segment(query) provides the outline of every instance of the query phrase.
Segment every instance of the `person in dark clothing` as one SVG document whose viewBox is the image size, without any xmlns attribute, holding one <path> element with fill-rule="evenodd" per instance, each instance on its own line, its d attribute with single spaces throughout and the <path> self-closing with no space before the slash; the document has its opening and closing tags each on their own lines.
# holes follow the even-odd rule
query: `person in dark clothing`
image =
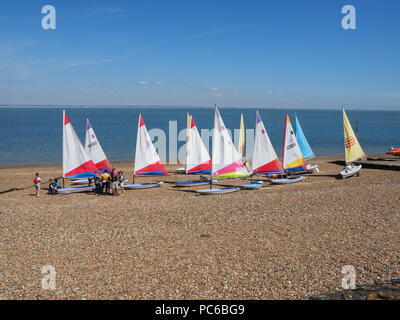
<svg viewBox="0 0 400 320">
<path fill-rule="evenodd" d="M 49 185 L 49 194 L 53 195 L 57 195 L 58 193 L 59 184 L 58 183 L 58 179 L 53 180 L 55 181 L 51 181 L 51 183 Z"/>
<path fill-rule="evenodd" d="M 102 189 L 101 177 L 98 175 L 96 175 L 94 179 L 95 189 L 95 193 L 96 195 L 100 195 L 104 192 L 102 192 L 103 187 Z"/>
</svg>

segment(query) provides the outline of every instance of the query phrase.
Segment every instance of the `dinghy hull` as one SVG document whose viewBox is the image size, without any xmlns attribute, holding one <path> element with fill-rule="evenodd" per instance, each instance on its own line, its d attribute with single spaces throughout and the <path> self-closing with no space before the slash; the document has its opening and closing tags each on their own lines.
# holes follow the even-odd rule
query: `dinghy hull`
<svg viewBox="0 0 400 320">
<path fill-rule="evenodd" d="M 63 188 L 58 190 L 58 194 L 69 194 L 73 193 L 88 192 L 93 191 L 94 187 L 95 186 L 83 186 L 81 187 L 77 187 Z"/>
<path fill-rule="evenodd" d="M 225 188 L 207 189 L 197 190 L 196 192 L 203 195 L 221 194 L 223 194 L 235 192 L 240 190 L 240 188 L 236 187 L 232 187 L 234 188 Z"/>
<path fill-rule="evenodd" d="M 181 181 L 183 182 L 179 182 L 173 183 L 173 186 L 178 187 L 189 187 L 200 186 L 210 184 L 210 181 Z"/>
<path fill-rule="evenodd" d="M 305 178 L 302 176 L 298 176 L 300 177 L 290 178 L 276 179 L 269 181 L 273 184 L 288 184 L 300 182 L 304 180 Z"/>
<path fill-rule="evenodd" d="M 162 184 L 162 182 L 158 182 L 160 183 L 153 183 L 135 184 L 126 184 L 122 185 L 123 189 L 126 190 L 144 189 L 154 188 L 156 187 L 160 187 Z"/>
<path fill-rule="evenodd" d="M 360 165 L 350 164 L 345 167 L 340 171 L 340 175 L 341 175 L 343 179 L 351 177 L 355 175 L 359 176 L 362 165 Z"/>
<path fill-rule="evenodd" d="M 247 190 L 253 190 L 258 189 L 262 187 L 264 183 L 261 181 L 259 182 L 255 182 L 243 185 L 241 188 Z"/>
</svg>

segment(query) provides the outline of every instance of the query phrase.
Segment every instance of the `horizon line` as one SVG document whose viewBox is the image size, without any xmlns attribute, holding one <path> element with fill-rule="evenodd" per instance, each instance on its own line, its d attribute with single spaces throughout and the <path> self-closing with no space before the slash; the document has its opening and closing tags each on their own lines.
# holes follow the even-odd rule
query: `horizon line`
<svg viewBox="0 0 400 320">
<path fill-rule="evenodd" d="M 194 106 L 186 105 L 188 106 L 170 105 L 134 105 L 124 104 L 120 105 L 116 104 L 115 105 L 93 104 L 0 104 L 0 108 L 9 107 L 23 107 L 27 108 L 32 107 L 63 108 L 196 108 L 213 109 L 215 105 L 211 106 Z M 333 107 L 288 107 L 276 106 L 270 107 L 256 106 L 258 107 L 250 106 L 218 106 L 219 108 L 224 109 L 284 109 L 313 110 L 342 110 L 343 106 Z M 400 111 L 400 107 L 386 107 L 352 106 L 344 107 L 344 108 L 348 110 L 355 110 L 378 111 Z"/>
</svg>

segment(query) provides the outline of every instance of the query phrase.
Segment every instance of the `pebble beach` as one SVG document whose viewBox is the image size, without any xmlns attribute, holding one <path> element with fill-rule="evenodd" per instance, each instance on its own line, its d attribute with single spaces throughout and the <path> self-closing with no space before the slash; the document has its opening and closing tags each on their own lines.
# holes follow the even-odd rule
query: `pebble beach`
<svg viewBox="0 0 400 320">
<path fill-rule="evenodd" d="M 357 286 L 400 278 L 400 211 L 398 207 L 400 184 L 400 171 L 363 169 L 360 176 L 344 180 L 336 178 L 342 166 L 331 162 L 343 157 L 322 157 L 315 160 L 320 166 L 320 173 L 306 175 L 305 181 L 296 184 L 276 186 L 265 182 L 265 186 L 258 190 L 246 190 L 224 195 L 202 196 L 192 192 L 205 186 L 181 189 L 175 188 L 168 182 L 188 180 L 186 176 L 172 173 L 180 165 L 166 165 L 171 175 L 164 177 L 138 177 L 136 183 L 166 181 L 161 187 L 147 190 L 126 190 L 121 196 L 96 196 L 90 193 L 50 196 L 43 189 L 40 198 L 35 197 L 32 182 L 35 172 L 39 172 L 43 182 L 62 175 L 61 166 L 0 167 L 0 190 L 25 187 L 30 188 L 0 194 L 0 299 L 299 299 L 342 290 L 342 268 L 347 265 L 355 266 Z M 42 268 L 47 265 L 54 266 L 56 273 L 56 289 L 47 291 L 42 288 Z M 132 181 L 132 163 L 113 163 Z M 243 185 L 245 180 L 219 180 L 218 185 Z"/>
</svg>

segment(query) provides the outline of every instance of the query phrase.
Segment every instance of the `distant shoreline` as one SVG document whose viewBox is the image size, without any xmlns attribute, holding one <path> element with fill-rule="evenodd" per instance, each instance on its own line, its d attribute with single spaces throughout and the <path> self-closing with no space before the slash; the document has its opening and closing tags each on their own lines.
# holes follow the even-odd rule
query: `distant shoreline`
<svg viewBox="0 0 400 320">
<path fill-rule="evenodd" d="M 199 108 L 200 109 L 212 109 L 215 107 L 213 106 L 163 106 L 149 105 L 145 106 L 125 105 L 73 105 L 47 104 L 43 105 L 39 104 L 0 104 L 0 108 L 47 108 L 51 109 L 74 108 L 98 108 L 102 109 L 111 108 L 138 109 L 143 108 L 166 109 L 171 108 L 182 109 L 186 108 L 193 109 Z M 269 107 L 261 106 L 222 106 L 218 105 L 219 108 L 224 109 L 258 109 L 265 110 L 263 109 L 286 110 L 300 110 L 337 111 L 342 110 L 342 107 L 330 107 L 326 108 L 310 107 L 291 107 L 267 106 Z M 346 110 L 357 111 L 380 111 L 389 112 L 400 111 L 400 106 L 398 107 L 389 108 L 387 107 L 345 107 Z"/>
</svg>

